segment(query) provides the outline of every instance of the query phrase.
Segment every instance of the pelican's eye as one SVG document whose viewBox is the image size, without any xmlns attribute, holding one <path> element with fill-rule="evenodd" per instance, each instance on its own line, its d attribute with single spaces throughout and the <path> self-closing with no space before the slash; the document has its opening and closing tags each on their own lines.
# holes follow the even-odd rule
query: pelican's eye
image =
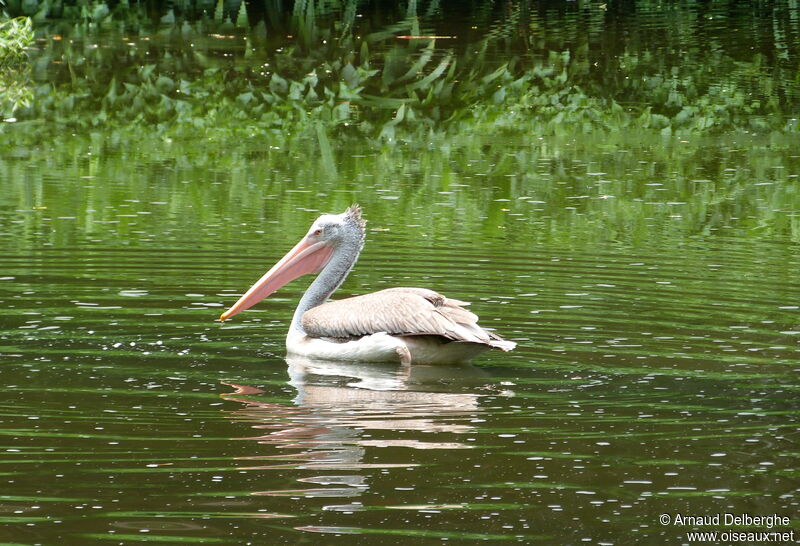
<svg viewBox="0 0 800 546">
<path fill-rule="evenodd" d="M 313 231 L 313 235 L 318 236 L 322 234 L 323 233 L 323 229 L 322 228 L 318 228 Z"/>
</svg>

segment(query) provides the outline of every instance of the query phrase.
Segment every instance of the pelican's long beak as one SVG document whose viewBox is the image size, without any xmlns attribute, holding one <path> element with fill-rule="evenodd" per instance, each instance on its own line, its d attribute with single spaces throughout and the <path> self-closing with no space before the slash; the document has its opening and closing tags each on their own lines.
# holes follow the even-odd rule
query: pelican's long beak
<svg viewBox="0 0 800 546">
<path fill-rule="evenodd" d="M 236 314 L 251 307 L 271 294 L 289 282 L 305 274 L 318 272 L 327 264 L 331 257 L 334 249 L 327 242 L 310 240 L 309 236 L 305 237 L 263 276 L 229 309 L 220 316 L 220 320 L 224 321 Z"/>
</svg>

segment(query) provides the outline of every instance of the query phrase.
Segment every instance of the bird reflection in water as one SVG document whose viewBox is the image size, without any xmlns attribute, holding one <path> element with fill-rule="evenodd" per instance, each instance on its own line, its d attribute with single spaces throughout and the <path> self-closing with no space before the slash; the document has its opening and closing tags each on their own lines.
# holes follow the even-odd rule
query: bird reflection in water
<svg viewBox="0 0 800 546">
<path fill-rule="evenodd" d="M 416 466 L 414 462 L 398 462 L 398 451 L 391 450 L 392 462 L 380 462 L 381 448 L 441 449 L 446 450 L 471 448 L 459 437 L 474 430 L 473 422 L 482 411 L 479 402 L 480 396 L 501 394 L 491 383 L 491 378 L 482 370 L 473 366 L 400 366 L 393 364 L 329 362 L 297 357 L 287 358 L 290 383 L 298 392 L 293 405 L 259 401 L 257 395 L 264 392 L 253 387 L 227 384 L 237 390 L 222 395 L 226 400 L 240 402 L 243 406 L 229 414 L 234 421 L 248 423 L 261 434 L 239 439 L 274 446 L 279 450 L 292 451 L 239 458 L 250 461 L 272 461 L 268 465 L 250 466 L 246 469 L 314 470 L 311 476 L 298 471 L 297 482 L 316 484 L 314 488 L 294 488 L 253 493 L 275 496 L 327 497 L 355 497 L 368 487 L 365 469 L 406 468 Z M 370 447 L 370 461 L 365 456 Z"/>
</svg>

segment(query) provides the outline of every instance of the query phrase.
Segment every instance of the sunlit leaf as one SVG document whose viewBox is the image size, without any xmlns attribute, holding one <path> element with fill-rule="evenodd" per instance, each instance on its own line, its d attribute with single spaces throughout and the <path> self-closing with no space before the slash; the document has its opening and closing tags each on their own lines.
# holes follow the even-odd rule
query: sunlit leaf
<svg viewBox="0 0 800 546">
<path fill-rule="evenodd" d="M 236 26 L 240 28 L 245 28 L 249 27 L 249 20 L 247 12 L 245 0 L 241 0 L 236 21 Z"/>
<path fill-rule="evenodd" d="M 349 87 L 354 88 L 358 86 L 359 82 L 359 75 L 357 71 L 351 63 L 347 63 L 342 69 L 341 73 L 342 77 Z"/>
<path fill-rule="evenodd" d="M 398 79 L 396 83 L 406 81 L 414 78 L 421 72 L 431 59 L 433 55 L 435 47 L 435 40 L 429 40 L 427 46 L 418 59 L 413 64 L 405 74 Z"/>
<path fill-rule="evenodd" d="M 155 83 L 157 89 L 162 93 L 166 93 L 171 91 L 175 89 L 175 84 L 173 80 L 168 77 L 160 74 Z"/>
<path fill-rule="evenodd" d="M 270 79 L 269 85 L 269 89 L 274 93 L 279 94 L 285 94 L 288 90 L 289 85 L 287 81 L 276 73 L 273 73 Z"/>
<path fill-rule="evenodd" d="M 499 104 L 503 102 L 505 99 L 506 93 L 505 88 L 502 87 L 493 93 L 492 99 L 495 104 Z"/>
<path fill-rule="evenodd" d="M 163 24 L 167 25 L 171 25 L 175 23 L 175 17 L 174 12 L 171 8 L 165 15 L 161 17 L 160 22 Z"/>
<path fill-rule="evenodd" d="M 430 85 L 433 81 L 440 77 L 448 68 L 451 57 L 449 55 L 430 73 L 418 81 L 408 85 L 408 90 L 423 89 Z"/>
<path fill-rule="evenodd" d="M 322 123 L 318 122 L 316 125 L 316 131 L 322 166 L 329 176 L 335 177 L 337 171 L 330 142 L 325 129 Z"/>
</svg>

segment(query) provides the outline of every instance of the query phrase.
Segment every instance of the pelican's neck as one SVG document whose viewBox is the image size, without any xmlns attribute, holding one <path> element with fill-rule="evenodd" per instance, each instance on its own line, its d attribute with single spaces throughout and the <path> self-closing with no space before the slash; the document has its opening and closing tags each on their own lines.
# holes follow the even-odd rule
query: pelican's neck
<svg viewBox="0 0 800 546">
<path fill-rule="evenodd" d="M 294 333 L 305 334 L 301 321 L 303 315 L 306 311 L 324 303 L 344 281 L 357 260 L 363 245 L 362 241 L 353 241 L 351 242 L 344 242 L 335 249 L 330 260 L 322 270 L 303 295 L 295 311 L 290 328 L 290 336 Z"/>
</svg>

